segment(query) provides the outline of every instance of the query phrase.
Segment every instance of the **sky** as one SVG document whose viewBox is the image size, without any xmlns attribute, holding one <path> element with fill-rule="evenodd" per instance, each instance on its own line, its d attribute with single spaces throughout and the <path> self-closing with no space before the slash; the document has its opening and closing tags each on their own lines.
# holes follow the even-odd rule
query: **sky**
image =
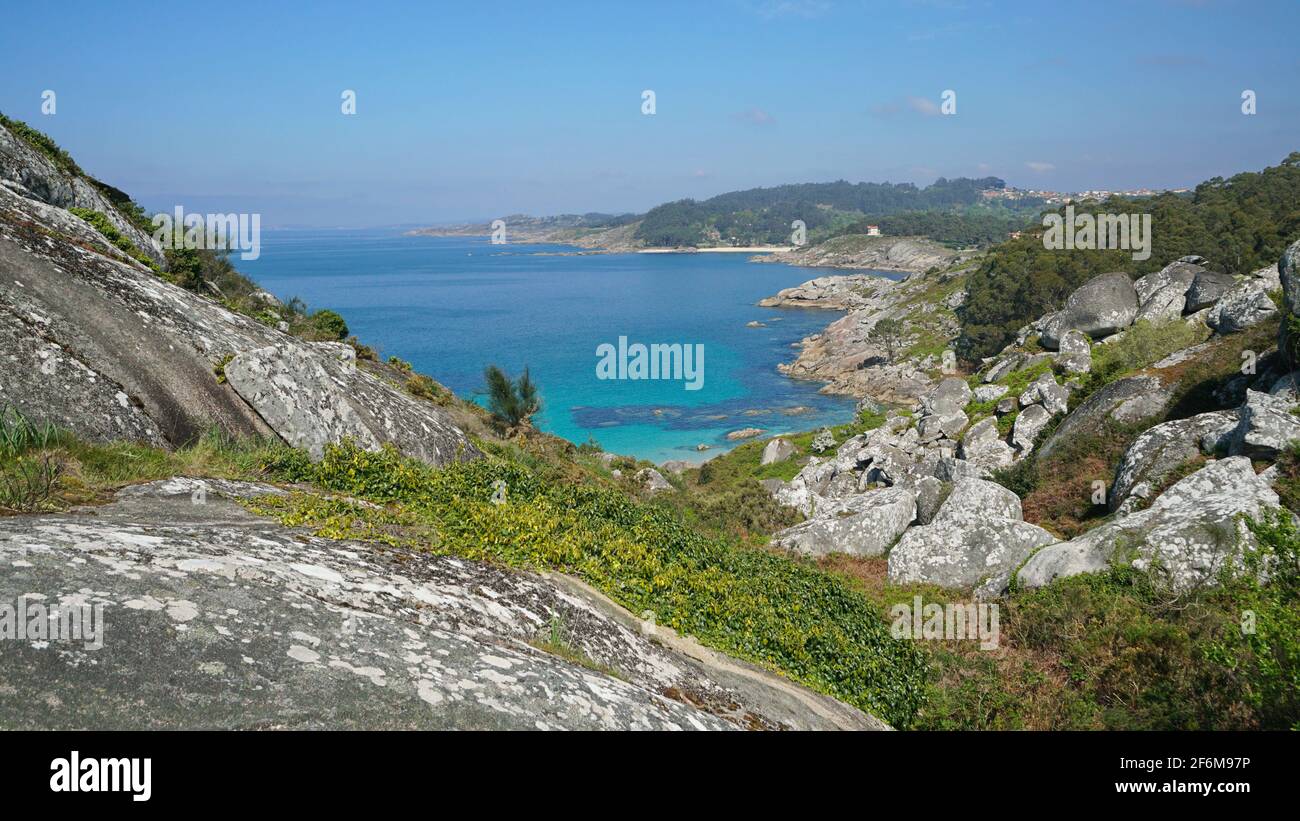
<svg viewBox="0 0 1300 821">
<path fill-rule="evenodd" d="M 362 227 L 481 220 L 517 213 L 638 212 L 665 201 L 783 183 L 843 180 L 929 183 L 939 176 L 999 176 L 1016 187 L 1067 190 L 1183 187 L 1276 163 L 1300 147 L 1300 1 L 1138 0 L 1067 3 L 972 0 L 694 0 L 690 2 L 416 2 L 158 4 L 16 0 L 0 28 L 0 111 L 51 134 L 90 173 L 128 192 L 149 209 L 261 213 L 264 227 Z M 1256 114 L 1242 114 L 1243 91 L 1255 91 Z M 356 114 L 341 111 L 346 90 L 356 92 Z M 42 94 L 54 91 L 55 113 L 42 114 Z M 954 92 L 955 114 L 941 111 L 944 91 Z M 643 91 L 654 91 L 655 112 L 643 114 Z"/>
</svg>

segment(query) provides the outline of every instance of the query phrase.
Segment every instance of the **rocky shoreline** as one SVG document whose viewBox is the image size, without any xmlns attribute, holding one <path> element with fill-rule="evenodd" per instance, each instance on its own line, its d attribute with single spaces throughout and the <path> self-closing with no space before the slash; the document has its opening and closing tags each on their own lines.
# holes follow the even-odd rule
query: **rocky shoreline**
<svg viewBox="0 0 1300 821">
<path fill-rule="evenodd" d="M 964 299 L 964 267 L 949 267 L 939 271 L 913 272 L 901 279 L 863 273 L 831 275 L 813 279 L 758 302 L 761 307 L 802 308 L 847 311 L 846 315 L 829 324 L 825 330 L 801 340 L 795 361 L 777 365 L 779 371 L 793 378 L 824 382 L 821 393 L 850 396 L 883 404 L 915 407 L 924 393 L 934 385 L 942 365 L 943 349 L 959 330 L 954 310 Z"/>
</svg>

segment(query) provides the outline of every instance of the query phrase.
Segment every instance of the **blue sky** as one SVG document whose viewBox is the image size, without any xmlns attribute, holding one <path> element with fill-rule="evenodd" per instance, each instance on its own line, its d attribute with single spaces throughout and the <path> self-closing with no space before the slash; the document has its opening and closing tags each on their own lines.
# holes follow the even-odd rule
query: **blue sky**
<svg viewBox="0 0 1300 821">
<path fill-rule="evenodd" d="M 150 208 L 260 212 L 265 226 L 369 226 L 489 218 L 518 212 L 639 211 L 664 201 L 762 185 L 837 179 L 929 183 L 937 176 L 1000 176 L 1015 186 L 1056 188 L 1175 187 L 1276 163 L 1300 145 L 1300 1 L 1186 0 L 1068 3 L 982 1 L 699 0 L 692 2 L 303 3 L 261 2 L 194 6 L 134 3 L 22 2 L 6 9 L 0 37 L 0 110 L 50 133 L 91 173 L 128 191 Z M 955 116 L 936 113 L 945 89 L 957 92 Z M 340 114 L 342 90 L 357 91 L 357 115 Z M 1242 90 L 1257 93 L 1257 115 L 1240 114 Z M 57 114 L 41 115 L 41 92 L 57 93 Z M 644 89 L 656 91 L 657 113 L 640 113 Z"/>
</svg>

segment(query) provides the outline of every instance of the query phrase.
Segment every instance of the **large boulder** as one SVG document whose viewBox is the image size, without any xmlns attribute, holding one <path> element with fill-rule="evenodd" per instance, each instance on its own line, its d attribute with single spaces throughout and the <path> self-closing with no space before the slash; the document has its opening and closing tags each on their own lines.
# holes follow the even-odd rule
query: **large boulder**
<svg viewBox="0 0 1300 821">
<path fill-rule="evenodd" d="M 1165 266 L 1161 271 L 1143 276 L 1133 283 L 1140 302 L 1144 304 L 1158 291 L 1171 285 L 1180 285 L 1182 290 L 1177 292 L 1182 296 L 1190 286 L 1198 273 L 1205 270 L 1203 266 L 1206 261 L 1202 256 L 1187 256 Z"/>
<path fill-rule="evenodd" d="M 1246 400 L 1239 412 L 1239 422 L 1228 438 L 1230 452 L 1234 455 L 1245 455 L 1254 458 L 1272 458 L 1300 438 L 1300 417 L 1292 412 L 1297 406 L 1295 402 L 1285 394 L 1273 395 L 1247 389 Z"/>
<path fill-rule="evenodd" d="M 1050 533 L 1034 525 L 1023 522 L 1020 501 L 1014 493 L 998 484 L 974 477 L 955 480 L 951 491 L 929 523 L 909 529 L 889 553 L 888 575 L 891 582 L 897 584 L 922 583 L 957 589 L 974 588 L 976 594 L 984 597 L 1000 595 L 1007 587 L 1012 573 L 1037 547 L 1057 541 Z"/>
<path fill-rule="evenodd" d="M 1014 451 L 1002 438 L 997 426 L 996 418 L 988 417 L 972 425 L 963 437 L 958 455 L 962 458 L 989 470 L 1007 467 L 1014 461 Z"/>
<path fill-rule="evenodd" d="M 1142 302 L 1135 320 L 1159 323 L 1178 319 L 1184 312 L 1187 303 L 1186 295 L 1191 282 L 1174 281 L 1159 288 Z"/>
<path fill-rule="evenodd" d="M 942 416 L 951 414 L 962 410 L 971 401 L 973 393 L 966 380 L 958 377 L 947 377 L 939 382 L 932 392 L 923 399 L 923 406 L 929 413 Z"/>
<path fill-rule="evenodd" d="M 1256 475 L 1248 457 L 1231 457 L 1214 461 L 1168 488 L 1149 508 L 1108 522 L 1070 541 L 1048 546 L 1032 556 L 1016 576 L 1019 583 L 1029 589 L 1044 586 L 1059 578 L 1104 570 L 1113 562 L 1131 562 L 1135 567 L 1155 571 L 1166 585 L 1179 592 L 1215 582 L 1221 569 L 1243 548 L 1252 550 L 1256 542 L 1243 517 L 1260 517 L 1265 509 L 1277 507 L 1279 499 L 1266 480 Z"/>
<path fill-rule="evenodd" d="M 1069 389 L 1058 384 L 1053 374 L 1049 371 L 1042 374 L 1019 395 L 1018 400 L 1020 406 L 1027 406 L 1037 403 L 1041 403 L 1047 411 L 1053 415 L 1066 412 L 1068 408 Z"/>
<path fill-rule="evenodd" d="M 776 438 L 769 442 L 764 448 L 761 459 L 761 465 L 767 465 L 787 460 L 795 454 L 796 450 L 795 446 L 787 440 L 782 438 Z"/>
<path fill-rule="evenodd" d="M 851 496 L 818 508 L 813 518 L 773 535 L 771 544 L 801 555 L 814 556 L 842 553 L 864 557 L 882 556 L 916 518 L 916 497 L 910 490 L 900 486 L 874 490 Z"/>
<path fill-rule="evenodd" d="M 1073 374 L 1085 374 L 1090 372 L 1092 363 L 1091 350 L 1091 342 L 1088 336 L 1081 331 L 1071 330 L 1062 335 L 1058 343 L 1059 353 L 1055 361 L 1065 372 Z"/>
<path fill-rule="evenodd" d="M 997 596 L 1006 590 L 1013 572 L 1036 548 L 1058 541 L 1049 532 L 1033 524 L 1015 520 L 991 518 L 967 524 L 935 523 L 910 528 L 889 553 L 888 578 L 892 584 L 931 584 L 948 589 L 972 589 L 981 597 Z"/>
<path fill-rule="evenodd" d="M 951 491 L 933 519 L 934 523 L 948 523 L 958 525 L 969 525 L 986 519 L 998 519 L 1021 520 L 1023 516 L 1020 499 L 1014 492 L 994 482 L 976 478 L 965 478 L 954 482 Z"/>
<path fill-rule="evenodd" d="M 1249 279 L 1231 288 L 1215 305 L 1206 316 L 1206 324 L 1220 334 L 1224 334 L 1237 332 L 1274 317 L 1278 314 L 1277 308 L 1268 293 L 1268 282 L 1263 279 Z"/>
<path fill-rule="evenodd" d="M 1094 338 L 1104 337 L 1130 326 L 1138 313 L 1138 298 L 1131 279 L 1125 272 L 1114 272 L 1095 277 L 1071 294 L 1062 310 L 1051 317 L 1044 325 L 1041 340 L 1043 346 L 1054 350 L 1058 348 L 1061 337 L 1070 330 L 1079 330 Z"/>
<path fill-rule="evenodd" d="M 304 344 L 287 342 L 242 352 L 223 367 L 228 383 L 284 440 L 319 459 L 326 444 L 349 437 L 368 450 L 377 450 L 384 442 L 396 445 L 403 453 L 437 465 L 479 457 L 479 451 L 460 430 L 453 426 L 434 406 L 394 389 L 358 368 L 352 347 L 339 343 Z"/>
<path fill-rule="evenodd" d="M 1187 292 L 1185 312 L 1192 313 L 1210 307 L 1228 292 L 1235 284 L 1235 278 L 1229 274 L 1215 272 L 1207 270 L 1203 270 L 1198 272 Z"/>
<path fill-rule="evenodd" d="M 1144 499 L 1175 470 L 1206 451 L 1212 454 L 1238 425 L 1238 414 L 1234 411 L 1218 411 L 1200 414 L 1189 418 L 1162 423 L 1146 430 L 1127 449 L 1121 459 L 1109 494 L 1108 503 L 1110 510 L 1117 510 L 1132 497 Z"/>
<path fill-rule="evenodd" d="M 1070 438 L 1097 433 L 1109 419 L 1125 423 L 1139 422 L 1161 413 L 1172 399 L 1172 390 L 1157 376 L 1144 374 L 1120 379 L 1099 389 L 1065 417 L 1040 448 L 1040 456 L 1048 456 Z"/>
<path fill-rule="evenodd" d="M 1052 414 L 1040 405 L 1036 404 L 1021 409 L 1017 416 L 1013 425 L 1011 437 L 1011 444 L 1015 446 L 1022 456 L 1027 454 L 1033 449 L 1036 439 L 1052 418 Z"/>
</svg>

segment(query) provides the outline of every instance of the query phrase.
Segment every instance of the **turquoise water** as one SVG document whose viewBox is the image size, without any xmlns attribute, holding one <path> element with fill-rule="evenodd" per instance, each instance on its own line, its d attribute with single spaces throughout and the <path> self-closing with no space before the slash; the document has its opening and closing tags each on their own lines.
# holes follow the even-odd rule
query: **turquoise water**
<svg viewBox="0 0 1300 821">
<path fill-rule="evenodd" d="M 535 420 L 542 429 L 579 443 L 593 436 L 607 450 L 659 461 L 670 459 L 702 460 L 736 444 L 725 439 L 727 432 L 751 426 L 778 433 L 846 422 L 854 413 L 852 400 L 818 395 L 818 384 L 791 380 L 776 372 L 776 364 L 794 359 L 793 343 L 822 329 L 841 314 L 832 311 L 758 308 L 757 300 L 823 273 L 789 266 L 749 263 L 745 254 L 661 254 L 563 255 L 570 247 L 534 245 L 493 245 L 484 238 L 405 237 L 398 230 L 265 232 L 260 259 L 236 265 L 281 299 L 299 296 L 313 309 L 330 308 L 343 314 L 352 332 L 385 356 L 397 354 L 466 398 L 482 390 L 484 365 L 494 362 L 513 375 L 527 365 L 541 388 L 544 410 Z M 703 387 L 687 391 L 685 380 L 598 380 L 596 350 L 603 342 L 616 346 L 621 335 L 630 343 L 704 345 Z M 804 415 L 785 415 L 781 411 L 801 406 L 812 409 Z M 710 452 L 696 452 L 699 443 L 711 445 Z M 757 319 L 766 327 L 745 327 Z"/>
</svg>

